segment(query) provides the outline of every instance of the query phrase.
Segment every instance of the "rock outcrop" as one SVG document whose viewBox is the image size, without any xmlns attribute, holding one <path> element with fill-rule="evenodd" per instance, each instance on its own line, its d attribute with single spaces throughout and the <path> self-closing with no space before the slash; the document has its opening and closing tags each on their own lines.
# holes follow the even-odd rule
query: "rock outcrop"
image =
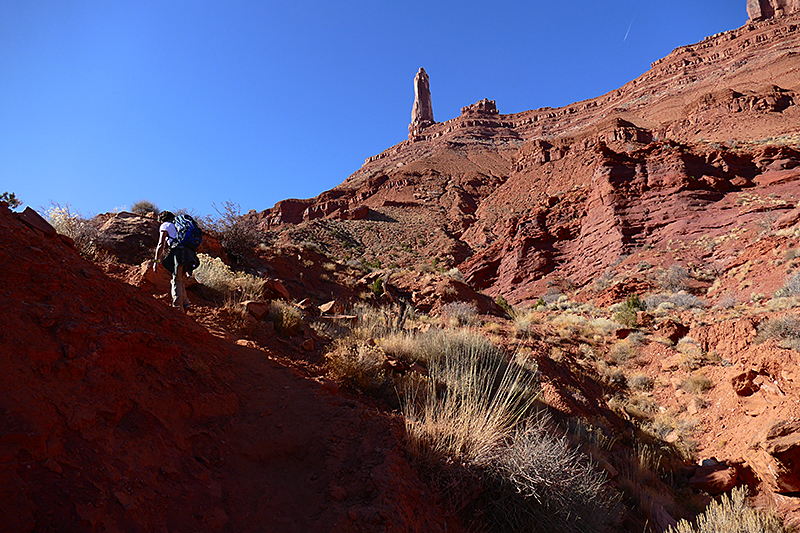
<svg viewBox="0 0 800 533">
<path fill-rule="evenodd" d="M 760 20 L 780 17 L 800 11 L 800 0 L 748 0 L 747 5 L 748 14 L 751 20 Z"/>
<path fill-rule="evenodd" d="M 435 123 L 433 115 L 429 77 L 422 66 L 416 75 L 414 80 L 415 98 L 412 110 L 412 119 L 409 128 L 409 139 L 412 140 L 425 128 Z"/>
</svg>

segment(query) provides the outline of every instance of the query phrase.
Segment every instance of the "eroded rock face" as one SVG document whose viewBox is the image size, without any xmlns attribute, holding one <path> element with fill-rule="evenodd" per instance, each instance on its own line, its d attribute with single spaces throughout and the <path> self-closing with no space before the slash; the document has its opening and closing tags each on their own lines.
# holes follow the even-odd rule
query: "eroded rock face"
<svg viewBox="0 0 800 533">
<path fill-rule="evenodd" d="M 761 480 L 769 486 L 774 492 L 783 493 L 794 493 L 800 491 L 800 421 L 777 421 L 755 436 L 751 444 L 752 453 L 746 459 Z"/>
<path fill-rule="evenodd" d="M 415 99 L 412 111 L 412 119 L 409 128 L 409 139 L 413 140 L 413 137 L 419 133 L 423 129 L 435 123 L 433 116 L 429 77 L 422 66 L 414 78 Z"/>
<path fill-rule="evenodd" d="M 758 20 L 779 17 L 800 11 L 800 0 L 748 0 L 747 5 L 748 16 L 753 20 Z"/>
</svg>

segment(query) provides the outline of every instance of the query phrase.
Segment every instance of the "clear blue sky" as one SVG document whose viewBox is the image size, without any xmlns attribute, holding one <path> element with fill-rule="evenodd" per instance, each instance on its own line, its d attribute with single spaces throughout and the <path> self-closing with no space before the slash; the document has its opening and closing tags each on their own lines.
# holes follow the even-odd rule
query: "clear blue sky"
<svg viewBox="0 0 800 533">
<path fill-rule="evenodd" d="M 502 114 L 548 106 L 557 107 L 603 94 L 642 74 L 655 61 L 676 48 L 746 23 L 746 0 L 494 1 L 385 1 L 159 0 L 3 0 L 0 4 L 0 191 L 12 191 L 35 210 L 56 202 L 88 216 L 148 199 L 163 209 L 187 207 L 199 214 L 213 214 L 212 204 L 232 200 L 246 210 L 262 210 L 285 198 L 310 198 L 338 184 L 360 167 L 365 159 L 405 139 L 413 102 L 413 78 L 420 65 L 430 74 L 435 119 L 442 122 L 458 115 L 461 107 L 484 98 L 495 99 Z"/>
</svg>

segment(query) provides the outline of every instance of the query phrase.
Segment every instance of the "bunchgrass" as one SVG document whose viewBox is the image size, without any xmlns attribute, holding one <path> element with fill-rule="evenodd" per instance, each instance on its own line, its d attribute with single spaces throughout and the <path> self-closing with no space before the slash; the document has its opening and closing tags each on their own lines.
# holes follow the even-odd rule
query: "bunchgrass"
<svg viewBox="0 0 800 533">
<path fill-rule="evenodd" d="M 746 498 L 748 490 L 744 487 L 738 487 L 733 489 L 730 496 L 723 494 L 718 501 L 712 501 L 703 513 L 697 517 L 694 525 L 683 519 L 674 527 L 669 529 L 668 533 L 788 533 L 788 530 L 777 517 L 757 510 L 748 505 Z"/>
</svg>

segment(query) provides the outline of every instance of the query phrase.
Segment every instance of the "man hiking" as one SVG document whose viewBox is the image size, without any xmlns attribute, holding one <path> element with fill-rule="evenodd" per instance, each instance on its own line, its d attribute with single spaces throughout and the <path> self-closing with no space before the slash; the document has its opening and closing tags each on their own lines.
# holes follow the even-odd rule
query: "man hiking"
<svg viewBox="0 0 800 533">
<path fill-rule="evenodd" d="M 159 239 L 155 254 L 154 272 L 155 271 L 163 251 L 169 249 L 168 253 L 161 263 L 172 275 L 171 286 L 172 306 L 180 308 L 183 313 L 191 305 L 186 295 L 185 284 L 185 279 L 191 276 L 195 268 L 199 267 L 199 261 L 195 250 L 202 240 L 202 232 L 190 215 L 180 215 L 176 217 L 172 212 L 162 211 L 157 219 L 162 223 L 159 229 Z"/>
</svg>

